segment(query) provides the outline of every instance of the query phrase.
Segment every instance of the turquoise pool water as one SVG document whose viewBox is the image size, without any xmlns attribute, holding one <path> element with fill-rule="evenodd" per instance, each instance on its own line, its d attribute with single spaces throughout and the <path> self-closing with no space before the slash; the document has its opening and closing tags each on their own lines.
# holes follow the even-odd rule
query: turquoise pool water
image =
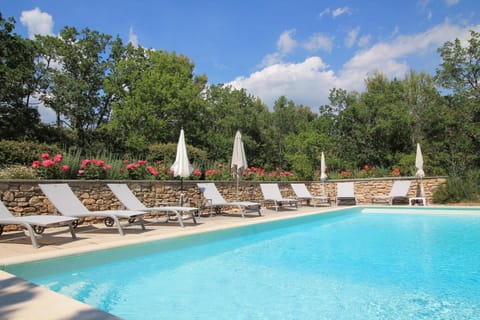
<svg viewBox="0 0 480 320">
<path fill-rule="evenodd" d="M 5 270 L 58 292 L 127 319 L 417 319 L 480 319 L 480 211 L 465 211 L 473 214 L 457 215 L 444 211 L 435 214 L 381 213 L 378 208 L 364 210 L 350 209 L 323 214 L 158 242 L 46 261 L 10 266 Z"/>
</svg>

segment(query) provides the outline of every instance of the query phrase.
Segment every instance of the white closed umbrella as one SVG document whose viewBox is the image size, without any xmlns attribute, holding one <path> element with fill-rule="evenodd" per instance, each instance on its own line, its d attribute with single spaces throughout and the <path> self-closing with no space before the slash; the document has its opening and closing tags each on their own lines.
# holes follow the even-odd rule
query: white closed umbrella
<svg viewBox="0 0 480 320">
<path fill-rule="evenodd" d="M 233 149 L 232 156 L 231 168 L 235 171 L 236 183 L 237 201 L 238 199 L 238 192 L 240 173 L 242 169 L 246 169 L 248 166 L 243 143 L 242 136 L 240 132 L 241 131 L 237 131 L 235 136 Z"/>
<path fill-rule="evenodd" d="M 323 195 L 325 195 L 325 182 L 327 178 L 326 170 L 326 166 L 324 152 L 322 152 L 321 155 L 321 171 L 320 180 L 322 181 Z"/>
<path fill-rule="evenodd" d="M 176 156 L 175 161 L 171 167 L 174 177 L 181 177 L 181 205 L 183 205 L 183 178 L 189 177 L 193 171 L 188 159 L 187 150 L 185 140 L 184 131 L 182 127 L 180 134 L 179 140 L 178 140 Z"/>
<path fill-rule="evenodd" d="M 416 157 L 415 164 L 417 170 L 416 173 L 416 177 L 420 179 L 419 183 L 420 197 L 424 197 L 423 179 L 425 175 L 423 168 L 424 163 L 423 162 L 423 157 L 420 145 L 421 144 L 417 143 Z"/>
</svg>

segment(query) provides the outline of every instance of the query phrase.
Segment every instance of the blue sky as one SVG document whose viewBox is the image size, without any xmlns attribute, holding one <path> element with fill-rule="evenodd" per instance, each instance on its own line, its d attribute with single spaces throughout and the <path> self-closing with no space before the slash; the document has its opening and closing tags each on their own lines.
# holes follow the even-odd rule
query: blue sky
<svg viewBox="0 0 480 320">
<path fill-rule="evenodd" d="M 389 77 L 403 78 L 411 68 L 433 74 L 440 62 L 437 49 L 446 42 L 456 38 L 467 40 L 471 29 L 480 32 L 480 0 L 416 0 L 388 1 L 382 0 L 318 1 L 308 0 L 280 1 L 276 0 L 210 1 L 179 0 L 175 1 L 151 0 L 126 1 L 118 0 L 93 0 L 71 1 L 49 0 L 0 0 L 0 10 L 5 17 L 14 17 L 17 22 L 15 31 L 27 38 L 36 33 L 56 35 L 65 26 L 85 27 L 122 38 L 144 47 L 172 51 L 185 55 L 196 65 L 195 74 L 207 74 L 210 84 L 223 83 L 246 89 L 250 94 L 260 97 L 270 108 L 279 96 L 284 95 L 298 104 L 306 104 L 316 111 L 320 105 L 328 103 L 328 92 L 333 87 L 362 91 L 365 77 L 378 71 Z"/>
</svg>

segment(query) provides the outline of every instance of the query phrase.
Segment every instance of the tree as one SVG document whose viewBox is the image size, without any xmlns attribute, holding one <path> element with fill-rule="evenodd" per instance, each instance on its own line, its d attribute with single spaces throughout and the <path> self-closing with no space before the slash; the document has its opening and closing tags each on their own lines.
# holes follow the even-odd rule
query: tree
<svg viewBox="0 0 480 320">
<path fill-rule="evenodd" d="M 91 135 L 93 131 L 108 120 L 110 107 L 108 98 L 105 98 L 104 81 L 109 71 L 110 47 L 112 43 L 111 36 L 86 28 L 79 32 L 75 27 L 65 27 L 60 32 L 59 37 L 47 36 L 38 36 L 37 40 L 40 52 L 37 69 L 39 77 L 43 79 L 41 87 L 41 98 L 45 105 L 53 109 L 57 114 L 57 126 L 64 125 L 70 127 L 80 147 L 86 147 L 97 142 Z"/>
<path fill-rule="evenodd" d="M 7 139 L 33 139 L 40 122 L 39 114 L 37 110 L 29 105 L 29 99 L 34 90 L 34 52 L 32 42 L 13 33 L 15 26 L 15 20 L 12 18 L 4 19 L 0 12 L 0 123 L 0 138 Z"/>
<path fill-rule="evenodd" d="M 448 119 L 450 119 L 450 124 L 446 129 L 453 132 L 453 136 L 445 143 L 451 151 L 451 158 L 453 162 L 450 169 L 460 174 L 470 169 L 480 167 L 480 128 L 480 32 L 470 31 L 471 37 L 467 42 L 468 45 L 464 47 L 459 39 L 456 39 L 452 42 L 446 42 L 438 51 L 442 58 L 442 62 L 436 72 L 436 79 L 439 85 L 451 92 L 445 99 L 449 111 Z"/>
<path fill-rule="evenodd" d="M 113 140 L 113 144 L 119 147 L 134 152 L 145 151 L 150 144 L 177 142 L 181 126 L 185 129 L 186 139 L 189 144 L 197 144 L 199 135 L 200 120 L 204 113 L 204 103 L 202 96 L 207 81 L 206 76 L 193 76 L 194 65 L 187 57 L 162 51 L 149 50 L 139 47 L 128 45 L 124 57 L 118 63 L 114 71 L 108 78 L 107 92 L 119 97 L 112 102 L 112 111 L 111 120 L 103 128 Z"/>
</svg>

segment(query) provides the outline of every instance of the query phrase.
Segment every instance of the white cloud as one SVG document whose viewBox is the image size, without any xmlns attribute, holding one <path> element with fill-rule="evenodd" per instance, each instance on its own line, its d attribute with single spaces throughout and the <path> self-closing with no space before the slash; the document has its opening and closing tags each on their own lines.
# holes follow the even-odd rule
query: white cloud
<svg viewBox="0 0 480 320">
<path fill-rule="evenodd" d="M 371 37 L 370 35 L 366 35 L 361 37 L 360 38 L 358 41 L 358 46 L 363 47 L 367 46 L 370 43 Z"/>
<path fill-rule="evenodd" d="M 359 33 L 360 29 L 359 27 L 352 29 L 348 34 L 348 35 L 345 41 L 345 44 L 347 48 L 351 48 L 355 43 Z"/>
<path fill-rule="evenodd" d="M 270 107 L 277 98 L 283 95 L 297 103 L 308 105 L 314 110 L 319 106 L 328 103 L 328 91 L 333 88 L 362 91 L 364 87 L 364 80 L 378 71 L 390 78 L 403 78 L 411 67 L 407 62 L 408 58 L 427 55 L 433 59 L 438 57 L 436 50 L 446 42 L 458 38 L 463 42 L 470 38 L 469 30 L 480 31 L 480 25 L 470 26 L 463 28 L 457 25 L 452 25 L 447 21 L 422 33 L 411 35 L 399 35 L 389 42 L 379 42 L 364 50 L 359 51 L 343 65 L 340 70 L 334 70 L 329 66 L 318 56 L 309 57 L 299 63 L 288 63 L 277 61 L 245 77 L 239 77 L 228 84 L 238 88 L 244 88 L 250 93 L 257 96 Z M 362 42 L 366 45 L 370 41 L 370 36 L 366 36 L 358 42 Z"/>
<path fill-rule="evenodd" d="M 292 38 L 292 36 L 295 31 L 294 29 L 290 30 L 287 30 L 282 33 L 277 41 L 277 47 L 280 53 L 283 54 L 287 54 L 291 52 L 296 46 L 297 45 L 296 41 Z"/>
<path fill-rule="evenodd" d="M 332 15 L 334 18 L 341 15 L 346 14 L 351 14 L 351 11 L 349 7 L 344 7 L 342 8 L 338 8 L 332 11 Z"/>
<path fill-rule="evenodd" d="M 20 20 L 22 24 L 27 27 L 28 31 L 29 38 L 33 39 L 36 34 L 43 35 L 53 35 L 53 28 L 54 24 L 52 16 L 46 12 L 42 12 L 37 6 L 35 9 L 28 11 L 23 11 L 21 14 Z"/>
<path fill-rule="evenodd" d="M 451 6 L 455 5 L 459 3 L 459 0 L 447 0 L 445 1 L 447 5 L 447 6 Z"/>
<path fill-rule="evenodd" d="M 325 35 L 320 33 L 316 33 L 316 34 L 311 35 L 309 39 L 304 45 L 304 47 L 308 50 L 313 52 L 314 51 L 322 50 L 327 52 L 331 52 L 333 45 L 333 39 Z"/>
<path fill-rule="evenodd" d="M 328 8 L 324 10 L 319 14 L 319 16 L 320 18 L 324 16 L 325 15 L 330 13 L 330 9 Z"/>
<path fill-rule="evenodd" d="M 138 45 L 138 37 L 134 32 L 133 27 L 130 27 L 129 32 L 129 38 L 128 42 L 132 44 L 135 47 L 139 46 Z"/>
</svg>

